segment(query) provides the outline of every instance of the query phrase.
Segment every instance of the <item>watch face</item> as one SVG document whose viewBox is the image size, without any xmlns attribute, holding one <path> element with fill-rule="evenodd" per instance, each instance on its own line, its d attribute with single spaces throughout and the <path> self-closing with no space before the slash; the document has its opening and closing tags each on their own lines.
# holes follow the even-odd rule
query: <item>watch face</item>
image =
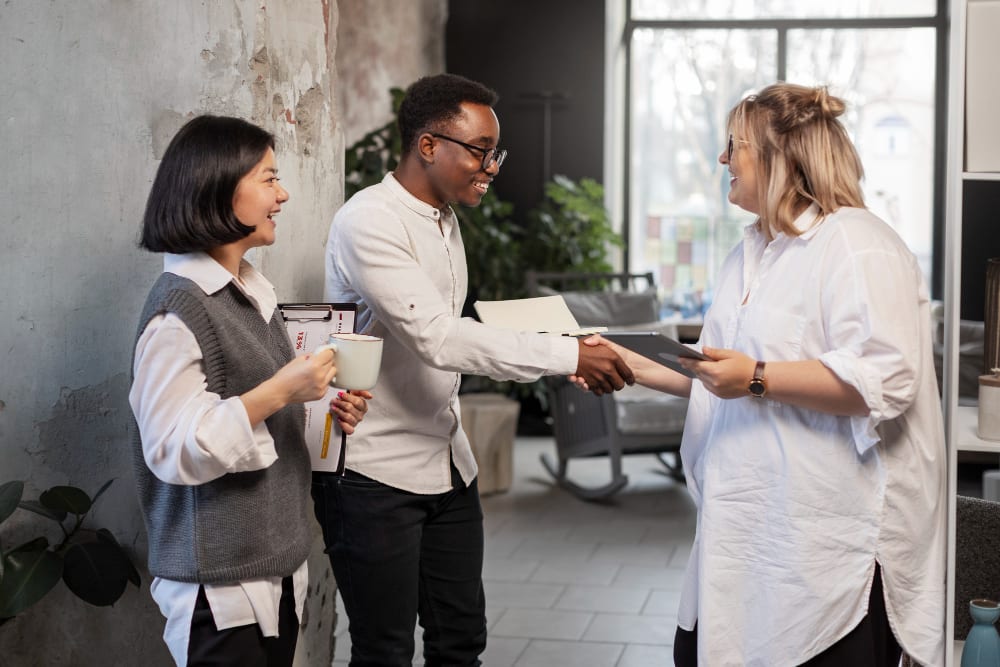
<svg viewBox="0 0 1000 667">
<path fill-rule="evenodd" d="M 765 392 L 765 385 L 760 379 L 754 378 L 750 383 L 748 389 L 751 394 L 756 397 L 763 396 Z"/>
</svg>

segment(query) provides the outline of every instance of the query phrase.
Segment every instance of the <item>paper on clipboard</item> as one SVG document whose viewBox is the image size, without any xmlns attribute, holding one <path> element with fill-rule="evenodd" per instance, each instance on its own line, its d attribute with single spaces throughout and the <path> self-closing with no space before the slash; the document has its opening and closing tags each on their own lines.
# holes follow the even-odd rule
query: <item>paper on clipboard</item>
<svg viewBox="0 0 1000 667">
<path fill-rule="evenodd" d="M 331 333 L 353 333 L 355 327 L 356 303 L 296 303 L 278 305 L 282 317 L 296 356 L 312 353 L 318 346 L 326 343 Z M 329 403 L 340 389 L 331 387 L 323 399 L 304 404 L 306 420 L 305 437 L 314 471 L 332 472 L 336 470 L 340 453 L 340 430 L 329 412 Z"/>
</svg>

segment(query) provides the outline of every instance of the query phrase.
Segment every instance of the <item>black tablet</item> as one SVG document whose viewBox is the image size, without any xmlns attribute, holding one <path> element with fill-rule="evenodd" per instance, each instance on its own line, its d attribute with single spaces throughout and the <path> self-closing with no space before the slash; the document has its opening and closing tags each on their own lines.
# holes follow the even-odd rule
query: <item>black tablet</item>
<svg viewBox="0 0 1000 667">
<path fill-rule="evenodd" d="M 684 357 L 703 360 L 709 360 L 709 358 L 692 348 L 676 340 L 663 335 L 658 332 L 636 331 L 608 331 L 600 335 L 605 338 L 645 357 L 689 377 L 694 377 L 693 373 L 683 368 L 679 362 L 679 357 Z"/>
</svg>

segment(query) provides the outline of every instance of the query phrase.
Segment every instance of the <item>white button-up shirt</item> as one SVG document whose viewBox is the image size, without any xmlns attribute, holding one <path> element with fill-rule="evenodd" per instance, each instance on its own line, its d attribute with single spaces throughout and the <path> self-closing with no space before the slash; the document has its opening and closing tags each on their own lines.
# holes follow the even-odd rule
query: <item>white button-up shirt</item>
<svg viewBox="0 0 1000 667">
<path fill-rule="evenodd" d="M 942 665 L 944 644 L 946 516 L 945 449 L 940 401 L 933 366 L 928 295 L 915 259 L 894 231 L 866 210 L 843 208 L 813 227 L 816 209 L 810 208 L 795 222 L 802 236 L 778 235 L 769 245 L 754 225 L 747 228 L 743 243 L 728 256 L 719 277 L 716 298 L 706 317 L 701 343 L 712 347 L 735 349 L 762 361 L 818 360 L 860 393 L 871 412 L 867 417 L 835 416 L 751 396 L 722 401 L 694 382 L 681 452 L 691 491 L 699 509 L 697 533 L 680 608 L 679 625 L 690 630 L 697 619 L 700 665 L 798 665 L 834 644 L 864 618 L 876 559 L 882 566 L 889 621 L 904 650 L 922 665 Z"/>
<path fill-rule="evenodd" d="M 572 338 L 495 329 L 460 315 L 467 295 L 467 264 L 457 218 L 450 208 L 440 210 L 414 197 L 389 173 L 381 182 L 356 194 L 336 213 L 328 236 L 325 299 L 332 302 L 351 302 L 359 304 L 356 331 L 385 338 L 379 378 L 363 424 L 347 440 L 346 467 L 398 489 L 424 494 L 442 493 L 451 488 L 450 462 L 452 458 L 465 483 L 470 483 L 478 471 L 466 434 L 460 427 L 460 411 L 457 396 L 461 373 L 484 375 L 500 380 L 532 381 L 544 375 L 576 372 L 579 344 Z"/>
<path fill-rule="evenodd" d="M 273 440 L 264 422 L 252 427 L 245 408 L 238 396 L 223 400 L 217 393 L 208 392 L 201 351 L 193 334 L 178 316 L 171 313 L 152 317 L 137 342 L 133 367 L 134 378 L 128 397 L 140 431 L 146 464 L 157 478 L 169 484 L 196 485 L 209 482 L 225 474 L 264 469 L 278 459 Z M 279 577 L 203 586 L 218 630 L 256 623 L 264 636 L 278 636 L 278 607 L 282 591 Z M 268 322 L 278 302 L 272 285 L 246 261 L 241 262 L 239 280 L 204 252 L 185 255 L 165 255 L 163 270 L 192 280 L 207 294 L 214 294 L 232 281 Z M 186 666 L 189 632 L 199 584 L 154 578 L 149 590 L 167 620 L 163 637 L 177 665 Z M 308 567 L 305 561 L 293 575 L 297 615 L 301 619 L 308 586 Z"/>
</svg>

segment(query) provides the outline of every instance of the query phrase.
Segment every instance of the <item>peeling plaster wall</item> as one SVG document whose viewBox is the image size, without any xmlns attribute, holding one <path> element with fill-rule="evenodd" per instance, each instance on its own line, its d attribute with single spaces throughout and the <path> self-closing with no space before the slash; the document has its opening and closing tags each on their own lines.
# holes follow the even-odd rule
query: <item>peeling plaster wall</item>
<svg viewBox="0 0 1000 667">
<path fill-rule="evenodd" d="M 445 71 L 444 31 L 448 13 L 448 0 L 339 0 L 340 25 L 338 31 L 337 75 L 342 92 L 338 92 L 338 115 L 343 125 L 346 145 L 351 145 L 371 130 L 381 126 L 393 119 L 389 89 L 393 87 L 405 88 L 419 77 Z"/>
<path fill-rule="evenodd" d="M 343 155 L 345 132 L 351 141 L 391 118 L 388 89 L 444 70 L 443 32 L 447 0 L 212 0 L 133 0 L 1 0 L 0 5 L 0 60 L 3 64 L 0 139 L 6 160 L 0 275 L 0 480 L 27 479 L 29 498 L 51 485 L 69 483 L 93 492 L 109 477 L 117 479 L 95 508 L 93 525 L 106 527 L 145 559 L 145 537 L 135 498 L 127 444 L 130 420 L 127 396 L 135 322 L 147 290 L 161 270 L 161 259 L 137 249 L 138 224 L 157 163 L 174 132 L 191 116 L 206 112 L 246 117 L 277 134 L 280 175 L 292 196 L 279 219 L 277 245 L 251 254 L 250 259 L 269 276 L 282 300 L 316 300 L 322 297 L 323 251 L 329 222 L 343 198 Z M 113 608 L 91 608 L 59 586 L 40 603 L 0 629 L 0 654 L 3 665 L 172 665 L 161 639 L 163 620 L 148 594 L 149 576 L 144 572 L 142 590 L 129 589 Z M 310 559 L 311 593 L 297 665 L 330 664 L 335 584 L 318 540 Z M 5 539 L 37 534 L 44 524 L 20 511 L 3 526 Z"/>
<path fill-rule="evenodd" d="M 0 480 L 29 479 L 28 497 L 53 484 L 71 483 L 93 492 L 109 477 L 117 480 L 95 509 L 94 526 L 106 526 L 144 558 L 144 536 L 136 502 L 127 446 L 129 365 L 137 315 L 146 291 L 162 268 L 161 257 L 136 249 L 139 220 L 158 159 L 175 130 L 191 116 L 204 112 L 242 116 L 262 125 L 278 137 L 277 156 L 283 182 L 292 195 L 279 220 L 277 245 L 257 251 L 251 258 L 276 285 L 281 300 L 316 300 L 322 296 L 323 249 L 329 221 L 343 197 L 343 135 L 333 105 L 338 12 L 335 0 L 171 0 L 43 0 L 5 0 L 0 3 L 0 62 L 4 63 L 0 135 L 6 161 L 0 281 Z M 141 591 L 130 587 L 114 608 L 92 608 L 66 592 L 62 585 L 40 603 L 0 629 L 0 663 L 14 665 L 172 664 L 160 638 L 164 622 L 149 595 L 147 573 Z M 329 664 L 333 639 L 333 583 L 318 541 L 311 560 L 313 590 L 300 665 Z M 35 533 L 38 520 L 19 511 L 20 531 Z"/>
</svg>

